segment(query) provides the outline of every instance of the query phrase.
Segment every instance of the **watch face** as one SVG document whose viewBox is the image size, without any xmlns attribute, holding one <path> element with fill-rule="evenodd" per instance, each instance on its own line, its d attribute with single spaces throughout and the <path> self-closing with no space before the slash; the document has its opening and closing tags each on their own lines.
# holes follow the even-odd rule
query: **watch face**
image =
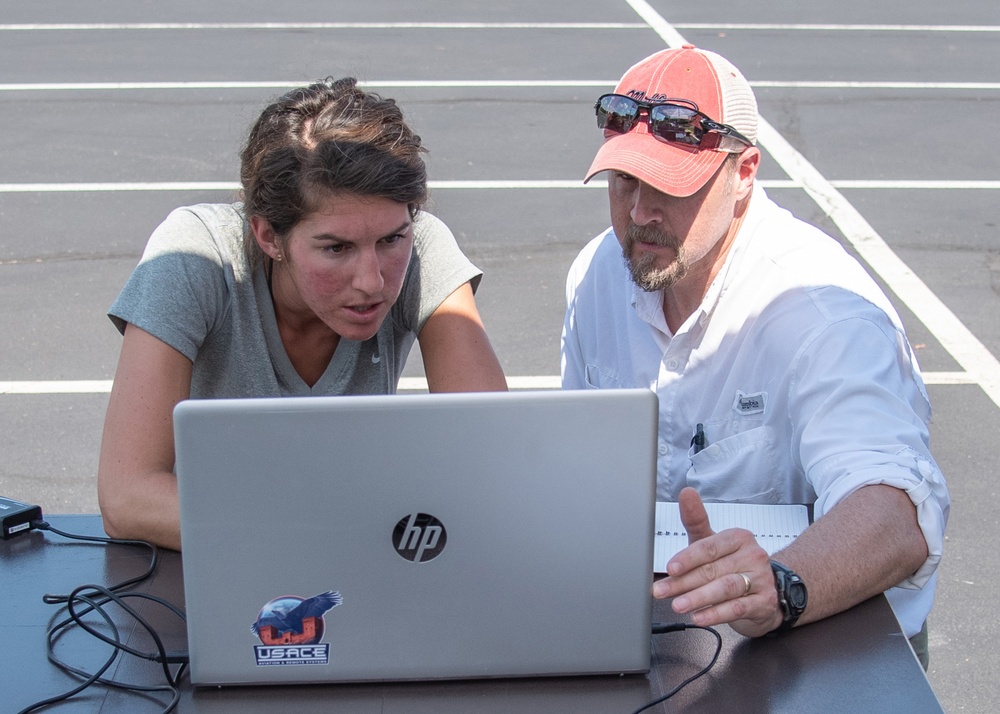
<svg viewBox="0 0 1000 714">
<path fill-rule="evenodd" d="M 797 609 L 802 609 L 805 607 L 807 599 L 806 588 L 800 583 L 792 583 L 788 592 L 788 599 L 792 608 Z"/>
<path fill-rule="evenodd" d="M 792 571 L 779 563 L 772 561 L 771 565 L 775 575 L 775 584 L 778 591 L 779 600 L 784 616 L 783 628 L 791 627 L 805 610 L 808 598 L 806 585 L 802 582 L 801 578 Z"/>
</svg>

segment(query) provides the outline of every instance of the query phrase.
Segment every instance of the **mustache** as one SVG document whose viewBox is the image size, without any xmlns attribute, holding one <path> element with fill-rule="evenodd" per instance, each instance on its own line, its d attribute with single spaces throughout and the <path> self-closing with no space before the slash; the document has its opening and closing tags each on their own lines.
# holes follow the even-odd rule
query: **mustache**
<svg viewBox="0 0 1000 714">
<path fill-rule="evenodd" d="M 630 222 L 623 237 L 626 244 L 631 246 L 638 242 L 647 243 L 663 247 L 668 247 L 679 248 L 679 242 L 672 237 L 664 234 L 657 229 L 650 226 L 641 226 Z"/>
</svg>

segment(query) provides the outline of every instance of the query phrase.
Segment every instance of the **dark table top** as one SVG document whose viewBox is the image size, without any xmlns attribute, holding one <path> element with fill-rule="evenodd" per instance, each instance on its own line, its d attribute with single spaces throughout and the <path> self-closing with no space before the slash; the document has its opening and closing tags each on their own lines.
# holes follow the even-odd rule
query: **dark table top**
<svg viewBox="0 0 1000 714">
<path fill-rule="evenodd" d="M 651 712 L 734 712 L 873 711 L 942 712 L 938 701 L 884 597 L 880 595 L 844 613 L 776 637 L 749 640 L 724 627 L 716 628 L 723 637 L 723 651 L 713 669 Z M 630 712 L 675 687 L 710 662 L 716 639 L 708 632 L 688 630 L 653 636 L 653 665 L 648 675 L 600 676 L 446 682 L 210 688 L 194 688 L 183 678 L 178 711 L 210 713 L 310 709 L 343 712 L 488 712 L 492 714 L 534 712 Z M 46 660 L 46 634 L 59 609 L 42 601 L 45 593 L 64 594 L 85 583 L 109 585 L 143 572 L 149 557 L 145 549 L 82 543 L 35 530 L 0 544 L 0 601 L 4 615 L 0 624 L 0 674 L 3 712 L 15 712 L 36 701 L 65 691 L 80 683 Z M 170 699 L 164 692 L 149 697 L 96 685 L 57 709 L 61 712 L 156 712 Z M 61 659 L 89 672 L 98 669 L 110 655 L 110 647 L 77 628 L 60 637 L 55 648 Z M 162 550 L 155 577 L 135 589 L 145 590 L 183 607 L 183 586 L 180 554 Z M 186 650 L 186 633 L 182 620 L 145 600 L 135 604 L 161 635 L 168 650 Z M 154 684 L 163 682 L 160 666 L 125 655 L 108 669 L 108 676 L 135 683 Z M 103 535 L 99 517 L 90 515 L 46 516 L 52 526 L 71 533 Z M 154 651 L 151 640 L 118 611 L 123 636 L 143 651 Z M 666 602 L 654 603 L 654 622 L 678 622 Z"/>
</svg>

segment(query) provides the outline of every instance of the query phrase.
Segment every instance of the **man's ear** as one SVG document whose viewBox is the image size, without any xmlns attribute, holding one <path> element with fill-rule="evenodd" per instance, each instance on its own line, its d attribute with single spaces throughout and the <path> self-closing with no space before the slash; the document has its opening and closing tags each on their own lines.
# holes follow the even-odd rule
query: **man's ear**
<svg viewBox="0 0 1000 714">
<path fill-rule="evenodd" d="M 274 260 L 281 260 L 282 251 L 275 233 L 269 221 L 261 216 L 255 215 L 250 217 L 250 223 L 256 242 L 263 252 Z"/>
<path fill-rule="evenodd" d="M 737 174 L 739 184 L 737 188 L 737 200 L 743 199 L 750 194 L 760 164 L 761 156 L 760 150 L 756 147 L 749 147 L 738 157 Z"/>
</svg>

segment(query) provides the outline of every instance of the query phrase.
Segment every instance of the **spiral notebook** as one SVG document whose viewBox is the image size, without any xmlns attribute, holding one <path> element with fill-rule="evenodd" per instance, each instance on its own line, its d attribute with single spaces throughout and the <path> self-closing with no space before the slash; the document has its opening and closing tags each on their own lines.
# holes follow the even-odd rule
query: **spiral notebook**
<svg viewBox="0 0 1000 714">
<path fill-rule="evenodd" d="M 810 507 L 798 504 L 762 504 L 704 503 L 712 529 L 717 532 L 730 528 L 743 528 L 751 531 L 762 548 L 771 555 L 792 543 L 810 524 Z M 680 517 L 678 504 L 673 502 L 657 502 L 655 506 L 654 572 L 665 573 L 667 564 L 675 553 L 688 546 L 688 535 Z"/>
</svg>

